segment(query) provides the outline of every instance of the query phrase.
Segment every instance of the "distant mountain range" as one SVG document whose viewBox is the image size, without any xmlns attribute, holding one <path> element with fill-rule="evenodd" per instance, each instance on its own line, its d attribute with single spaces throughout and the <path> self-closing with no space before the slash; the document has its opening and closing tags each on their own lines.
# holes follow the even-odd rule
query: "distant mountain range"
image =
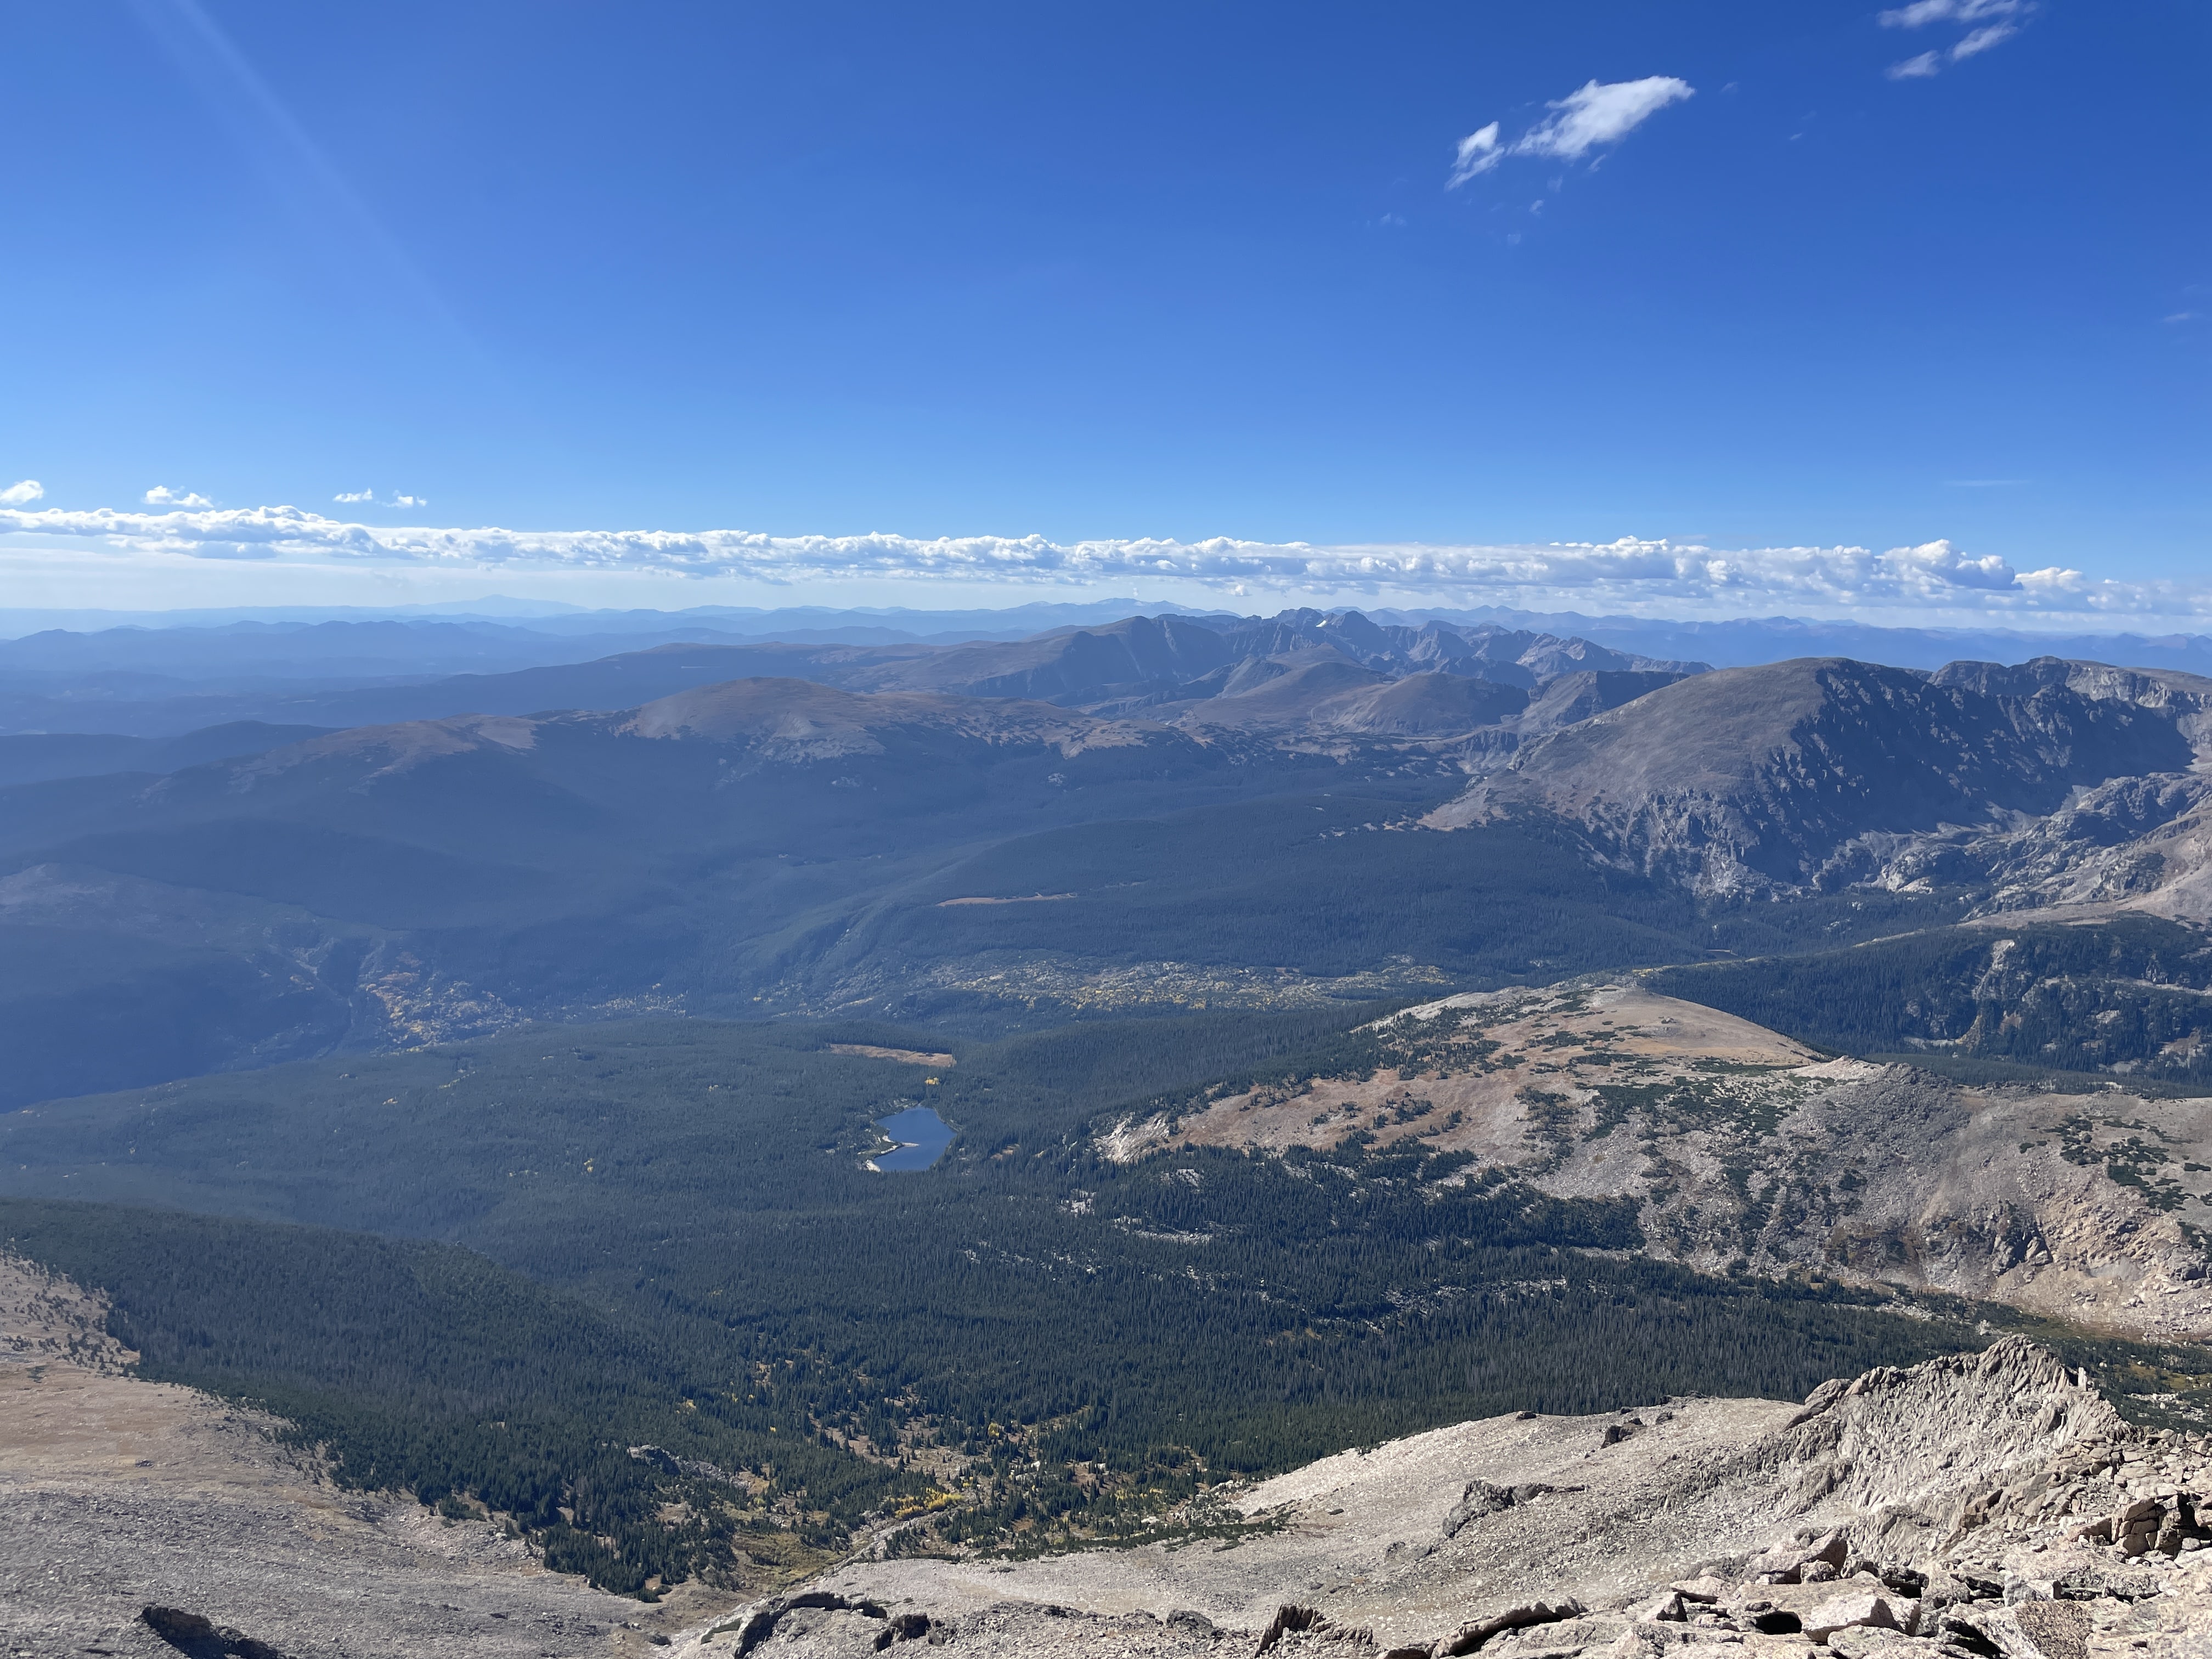
<svg viewBox="0 0 2212 1659">
<path fill-rule="evenodd" d="M 54 629 L 88 632 L 117 629 L 295 629 L 331 623 L 489 623 L 556 635 L 635 632 L 706 625 L 749 637 L 791 637 L 790 629 L 830 630 L 844 640 L 851 631 L 874 629 L 910 641 L 933 637 L 1019 638 L 1054 628 L 1103 623 L 1140 611 L 1167 610 L 1194 615 L 1187 608 L 1124 596 L 1077 602 L 1042 602 L 988 609 L 920 611 L 902 607 L 748 606 L 700 605 L 672 610 L 587 608 L 551 600 L 519 599 L 494 595 L 478 600 L 386 607 L 322 606 L 224 607 L 137 611 L 0 608 L 0 639 Z"/>
<path fill-rule="evenodd" d="M 584 665 L 666 646 L 881 649 L 928 653 L 980 643 L 1018 644 L 1069 631 L 1109 632 L 1136 613 L 1228 635 L 1266 629 L 1273 619 L 1111 600 L 964 611 L 700 607 L 682 611 L 597 611 L 491 600 L 481 608 L 419 607 L 389 612 L 308 609 L 127 613 L 0 611 L 0 732 L 100 732 L 161 738 L 234 721 L 345 725 L 501 709 L 514 713 L 595 701 L 547 680 L 532 703 L 527 682 L 504 686 L 436 683 Z M 2044 655 L 2212 674 L 2212 637 L 2187 635 L 2049 635 L 2014 631 L 1890 629 L 1787 617 L 1686 622 L 1483 609 L 1462 611 L 1297 611 L 1352 631 L 1377 626 L 1416 634 L 1432 624 L 1467 637 L 1496 632 L 1583 641 L 1616 656 L 1739 667 L 1805 656 L 1843 656 L 1893 666 L 1932 669 L 1958 659 L 2012 665 Z M 1484 674 L 1496 679 L 1505 659 L 1492 652 Z M 677 688 L 658 678 L 645 696 Z"/>
<path fill-rule="evenodd" d="M 891 607 L 757 607 L 706 605 L 674 610 L 599 610 L 491 596 L 477 601 L 385 608 L 301 606 L 132 611 L 0 609 L 0 674 L 45 664 L 82 670 L 229 672 L 265 660 L 327 677 L 349 660 L 410 665 L 391 672 L 438 673 L 580 659 L 649 643 L 950 644 L 977 640 L 1017 641 L 1057 629 L 1103 626 L 1135 614 L 1174 615 L 1230 625 L 1262 618 L 1129 597 L 988 609 L 925 611 Z M 2011 665 L 2047 654 L 2212 673 L 2212 635 L 1881 626 L 1845 620 L 1780 617 L 1698 620 L 1521 611 L 1505 607 L 1366 608 L 1361 614 L 1378 623 L 1416 627 L 1431 622 L 1577 637 L 1630 653 L 1741 667 L 1802 656 L 1838 655 L 1896 666 L 1931 669 L 1956 659 L 1987 659 Z M 43 635 L 43 643 L 19 658 L 15 644 Z"/>
<path fill-rule="evenodd" d="M 1141 617 L 1015 642 L 927 647 L 674 646 L 570 665 L 281 700 L 314 723 L 215 726 L 175 738 L 0 737 L 0 912 L 21 975 L 0 984 L 0 1029 L 13 1037 L 18 1099 L 353 1046 L 380 1048 L 556 1015 L 683 1007 L 723 1010 L 1130 1007 L 1369 995 L 1475 966 L 1516 973 L 1551 949 L 1654 951 L 1608 920 L 1566 933 L 1559 908 L 1596 918 L 1604 884 L 1508 834 L 1496 865 L 1461 872 L 1437 836 L 1392 836 L 1390 858 L 1346 873 L 1345 835 L 1417 814 L 1486 756 L 1693 671 L 1550 635 L 1290 613 L 1256 624 Z M 1468 932 L 1467 895 L 1498 888 L 1499 927 Z M 1281 911 L 1276 889 L 1322 880 L 1329 896 Z M 1401 924 L 1405 907 L 1446 892 L 1462 896 Z M 1180 966 L 1147 976 L 1133 964 L 1164 951 Z M 1000 902 L 1104 888 L 1048 906 Z"/>
<path fill-rule="evenodd" d="M 2160 634 L 2063 632 L 2000 629 L 1883 627 L 1848 621 L 1780 617 L 1705 621 L 1530 612 L 1495 606 L 1467 610 L 1370 611 L 1376 620 L 1395 623 L 1430 620 L 1473 625 L 1483 624 L 1572 635 L 1626 651 L 1705 660 L 1717 666 L 1749 666 L 1802 657 L 1842 656 L 1887 665 L 1933 670 L 1954 660 L 1984 660 L 2013 666 L 2043 656 L 2081 659 L 2212 675 L 2212 635 L 2172 632 Z"/>
<path fill-rule="evenodd" d="M 1376 625 L 1358 614 L 1298 611 L 1269 618 L 1129 617 L 1095 628 L 1062 628 L 1016 641 L 846 645 L 722 639 L 618 641 L 631 648 L 600 656 L 608 635 L 549 641 L 490 624 L 335 623 L 271 631 L 229 629 L 38 635 L 0 644 L 0 730 L 21 733 L 95 732 L 160 738 L 240 721 L 342 727 L 457 715 L 629 706 L 695 685 L 757 674 L 797 678 L 862 690 L 931 690 L 985 696 L 1031 696 L 1064 706 L 1126 712 L 1252 691 L 1261 681 L 1334 662 L 1342 692 L 1422 672 L 1451 673 L 1526 692 L 1571 671 L 1691 672 L 1704 664 L 1658 661 L 1583 641 L 1489 624 Z M 420 672 L 439 659 L 471 664 L 465 674 Z"/>
<path fill-rule="evenodd" d="M 174 735 L 0 737 L 0 1032 L 16 1063 L 3 1090 L 19 1101 L 339 1049 L 398 1047 L 521 1022 L 640 1013 L 864 1013 L 997 1030 L 1075 1014 L 1224 1006 L 1292 1007 L 1826 945 L 2026 909 L 2093 920 L 2140 910 L 2190 929 L 2212 915 L 2204 763 L 2212 757 L 2212 679 L 2052 659 L 1918 671 L 1830 657 L 1728 670 L 1534 630 L 1299 611 L 1261 619 L 1164 615 L 957 645 L 668 644 L 579 663 L 239 701 L 208 694 L 160 705 L 230 715 Z"/>
</svg>

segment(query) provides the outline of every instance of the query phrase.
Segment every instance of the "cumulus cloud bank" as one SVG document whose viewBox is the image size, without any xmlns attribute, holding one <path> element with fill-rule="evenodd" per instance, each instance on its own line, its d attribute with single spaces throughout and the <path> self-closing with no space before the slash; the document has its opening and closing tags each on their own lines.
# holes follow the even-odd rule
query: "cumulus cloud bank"
<svg viewBox="0 0 2212 1659">
<path fill-rule="evenodd" d="M 187 508 L 206 508 L 215 505 L 210 499 L 195 492 L 175 492 L 165 486 L 157 485 L 144 491 L 143 501 L 149 505 L 170 505 Z"/>
<path fill-rule="evenodd" d="M 1617 143 L 1657 111 L 1694 95 L 1694 88 L 1676 76 L 1654 76 L 1633 81 L 1602 84 L 1594 79 L 1565 98 L 1547 104 L 1553 113 L 1509 145 L 1501 142 L 1501 124 L 1495 120 L 1460 141 L 1446 188 L 1454 188 L 1495 167 L 1509 155 L 1577 161 L 1598 147 Z"/>
<path fill-rule="evenodd" d="M 1998 555 L 1968 556 L 1944 540 L 1879 551 L 1856 546 L 1728 550 L 1661 540 L 1504 545 L 1353 544 L 1141 539 L 1054 542 L 1042 537 L 773 536 L 749 531 L 544 531 L 362 526 L 290 507 L 167 512 L 0 508 L 0 533 L 144 556 L 393 568 L 655 573 L 779 585 L 842 579 L 1070 586 L 1133 580 L 1183 581 L 1235 594 L 1254 589 L 1424 596 L 1472 603 L 1530 604 L 1565 599 L 1620 609 L 1924 611 L 2059 618 L 2212 615 L 2212 590 L 2099 580 L 2059 567 L 2020 572 Z"/>
</svg>

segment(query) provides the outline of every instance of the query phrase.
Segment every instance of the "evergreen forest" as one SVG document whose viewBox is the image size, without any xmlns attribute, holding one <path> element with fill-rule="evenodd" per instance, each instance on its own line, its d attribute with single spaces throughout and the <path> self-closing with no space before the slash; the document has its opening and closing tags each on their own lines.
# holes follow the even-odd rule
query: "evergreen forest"
<svg viewBox="0 0 2212 1659">
<path fill-rule="evenodd" d="M 1649 976 L 1654 989 L 1722 1009 L 1833 1051 L 1937 1064 L 1962 1060 L 1994 1080 L 2061 1072 L 2200 1083 L 2212 1073 L 2212 950 L 2198 930 L 2154 915 L 2126 915 L 2096 922 L 2004 925 L 2002 918 L 1806 954 L 1662 968 Z"/>
</svg>

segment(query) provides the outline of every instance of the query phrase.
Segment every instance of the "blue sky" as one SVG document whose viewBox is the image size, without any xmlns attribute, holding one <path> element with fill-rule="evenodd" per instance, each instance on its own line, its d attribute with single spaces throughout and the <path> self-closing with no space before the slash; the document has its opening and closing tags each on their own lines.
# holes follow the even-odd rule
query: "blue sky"
<svg viewBox="0 0 2212 1659">
<path fill-rule="evenodd" d="M 497 587 L 690 603 L 995 592 L 1157 575 L 1161 592 L 1373 591 L 1357 558 L 1187 551 L 1195 543 L 1513 549 L 1637 540 L 1612 562 L 1399 561 L 1390 592 L 1675 611 L 2204 611 L 2212 279 L 2204 95 L 2212 22 L 2184 0 L 1658 4 L 857 6 L 18 2 L 0 9 L 9 258 L 0 262 L 0 494 L 21 479 L 1 572 L 20 603 L 199 602 Z M 472 539 L 484 525 L 520 532 L 756 532 L 743 558 L 615 542 Z M 1038 538 L 1048 554 L 888 555 L 864 535 Z M 301 531 L 210 517 L 283 505 L 317 519 Z M 1805 555 L 1759 575 L 1765 549 L 1843 549 L 1833 580 Z M 1066 549 L 1127 538 L 1175 550 L 1087 559 Z"/>
</svg>

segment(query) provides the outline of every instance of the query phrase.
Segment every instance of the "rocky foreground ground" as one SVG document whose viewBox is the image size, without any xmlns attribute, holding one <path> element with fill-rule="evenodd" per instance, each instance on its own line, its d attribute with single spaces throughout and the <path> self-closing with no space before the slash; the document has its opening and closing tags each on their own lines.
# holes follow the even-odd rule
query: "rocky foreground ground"
<svg viewBox="0 0 2212 1659">
<path fill-rule="evenodd" d="M 1983 1353 L 1826 1383 L 1802 1405 L 1753 1401 L 1677 1401 L 1664 1407 L 1583 1418 L 1509 1417 L 1470 1423 L 1325 1460 L 1239 1494 L 1235 1508 L 1255 1526 L 1245 1536 L 1011 1562 L 884 1559 L 854 1565 L 684 1632 L 670 1659 L 753 1655 L 804 1659 L 934 1645 L 975 1656 L 1249 1656 L 1311 1652 L 1346 1659 L 1481 1654 L 1487 1659 L 1650 1659 L 1676 1651 L 1973 1659 L 2200 1659 L 2212 1649 L 2212 1515 L 2199 1516 L 2212 1476 L 2212 1448 L 2198 1439 L 2130 1428 L 2081 1376 L 2029 1342 L 2006 1338 Z"/>
<path fill-rule="evenodd" d="M 1845 1659 L 2203 1659 L 2212 1638 L 2212 1442 L 2126 1425 L 2085 1377 L 2027 1340 L 1821 1385 L 1806 1402 L 1692 1400 L 1594 1417 L 1496 1417 L 1342 1454 L 1225 1496 L 1182 1542 L 1026 1559 L 896 1559 L 890 1545 L 769 1600 L 732 1608 L 697 1585 L 652 1608 L 543 1571 L 521 1545 L 481 1522 L 449 1522 L 399 1497 L 339 1492 L 263 1421 L 187 1390 L 138 1381 L 99 1327 L 99 1305 L 65 1282 L 0 1262 L 0 1634 L 13 1656 L 306 1659 L 400 1656 L 813 1659 L 938 1646 L 970 1656 L 1166 1656 L 1540 1659 L 1844 1655 Z"/>
</svg>

